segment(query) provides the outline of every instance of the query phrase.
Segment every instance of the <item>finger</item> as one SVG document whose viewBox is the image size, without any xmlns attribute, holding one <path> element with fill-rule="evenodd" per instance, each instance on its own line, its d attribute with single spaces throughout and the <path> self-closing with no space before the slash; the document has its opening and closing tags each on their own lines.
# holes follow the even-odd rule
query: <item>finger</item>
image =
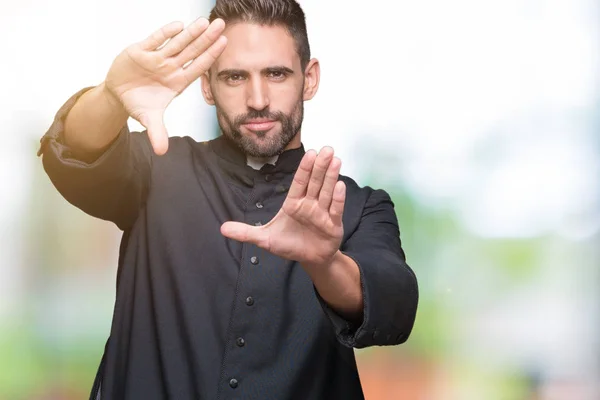
<svg viewBox="0 0 600 400">
<path fill-rule="evenodd" d="M 319 196 L 319 206 L 325 210 L 329 210 L 330 206 L 331 206 L 334 188 L 338 180 L 340 170 L 341 166 L 341 161 L 338 157 L 334 157 L 331 162 L 327 170 L 323 184 Z"/>
<path fill-rule="evenodd" d="M 221 226 L 221 231 L 222 235 L 228 238 L 242 242 L 246 242 L 254 244 L 260 247 L 266 246 L 266 239 L 267 241 L 266 231 L 260 227 L 252 226 L 244 223 L 228 221 Z"/>
<path fill-rule="evenodd" d="M 298 199 L 305 196 L 306 191 L 315 160 L 317 156 L 316 152 L 313 150 L 309 150 L 304 155 L 295 174 L 291 185 L 290 186 L 287 197 L 293 199 Z"/>
<path fill-rule="evenodd" d="M 344 209 L 346 194 L 346 187 L 343 181 L 338 181 L 335 186 L 332 199 L 332 203 L 329 212 L 333 223 L 337 226 L 342 225 L 342 218 Z"/>
<path fill-rule="evenodd" d="M 316 159 L 310 178 L 307 190 L 306 198 L 317 199 L 322 188 L 325 176 L 334 154 L 332 147 L 324 147 L 319 153 Z"/>
<path fill-rule="evenodd" d="M 139 121 L 147 130 L 150 141 L 155 153 L 158 155 L 162 155 L 166 153 L 168 149 L 168 133 L 164 124 L 163 117 L 163 113 L 156 113 L 154 114 L 145 114 L 139 117 Z"/>
<path fill-rule="evenodd" d="M 184 65 L 190 61 L 193 60 L 202 54 L 214 43 L 219 39 L 225 28 L 225 23 L 220 19 L 215 19 L 208 27 L 204 29 L 202 33 L 195 36 L 191 35 L 188 35 L 189 41 L 185 42 L 181 41 L 183 45 L 174 44 L 180 48 L 178 52 L 173 54 L 180 53 L 176 56 L 176 60 L 179 65 Z"/>
<path fill-rule="evenodd" d="M 176 21 L 178 22 L 172 22 L 162 27 L 140 43 L 140 47 L 144 50 L 148 51 L 152 51 L 163 45 L 165 41 L 171 38 L 182 31 L 184 26 L 182 22 Z"/>
<path fill-rule="evenodd" d="M 189 65 L 183 69 L 184 76 L 189 83 L 194 81 L 209 70 L 211 66 L 224 50 L 227 44 L 227 37 L 222 36 L 202 54 L 198 57 Z"/>
<path fill-rule="evenodd" d="M 165 45 L 160 51 L 164 57 L 170 57 L 179 53 L 191 42 L 203 33 L 209 25 L 207 18 L 199 18 L 184 29 L 169 41 Z"/>
</svg>

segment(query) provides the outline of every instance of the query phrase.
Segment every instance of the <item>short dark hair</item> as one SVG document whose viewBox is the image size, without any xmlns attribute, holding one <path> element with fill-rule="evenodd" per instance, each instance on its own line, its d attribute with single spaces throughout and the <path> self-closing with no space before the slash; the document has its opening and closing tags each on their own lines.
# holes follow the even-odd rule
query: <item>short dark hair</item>
<svg viewBox="0 0 600 400">
<path fill-rule="evenodd" d="M 209 21 L 211 22 L 218 18 L 224 19 L 225 23 L 246 22 L 270 26 L 278 25 L 286 28 L 294 40 L 303 70 L 306 68 L 310 59 L 310 50 L 305 19 L 305 15 L 300 5 L 294 0 L 216 0 L 216 3 L 209 16 Z"/>
</svg>

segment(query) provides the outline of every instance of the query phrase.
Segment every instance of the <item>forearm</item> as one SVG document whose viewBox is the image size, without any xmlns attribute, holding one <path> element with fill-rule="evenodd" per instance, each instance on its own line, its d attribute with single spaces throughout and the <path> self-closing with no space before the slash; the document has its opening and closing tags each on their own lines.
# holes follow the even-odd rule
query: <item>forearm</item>
<svg viewBox="0 0 600 400">
<path fill-rule="evenodd" d="M 64 141 L 75 153 L 90 154 L 95 154 L 105 149 L 113 142 L 127 122 L 128 114 L 116 98 L 109 94 L 102 83 L 84 94 L 80 97 L 67 116 L 65 122 Z"/>
<path fill-rule="evenodd" d="M 319 294 L 328 305 L 341 316 L 347 320 L 359 323 L 363 317 L 363 299 L 360 274 L 358 266 L 351 258 L 338 251 L 329 265 L 315 265 L 311 266 L 305 265 L 304 267 L 314 284 Z"/>
</svg>

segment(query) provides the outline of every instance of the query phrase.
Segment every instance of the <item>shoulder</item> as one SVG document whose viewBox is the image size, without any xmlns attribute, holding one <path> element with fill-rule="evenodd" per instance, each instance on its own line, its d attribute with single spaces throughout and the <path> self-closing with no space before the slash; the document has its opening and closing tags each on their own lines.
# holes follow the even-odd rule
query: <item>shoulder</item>
<svg viewBox="0 0 600 400">
<path fill-rule="evenodd" d="M 189 136 L 174 136 L 169 138 L 169 151 L 173 151 L 174 154 L 180 155 L 183 153 L 189 153 L 197 151 L 204 151 L 208 150 L 208 145 L 209 141 L 199 141 Z"/>
<path fill-rule="evenodd" d="M 181 173 L 187 170 L 200 158 L 205 158 L 207 151 L 207 142 L 200 142 L 189 136 L 175 136 L 169 137 L 169 143 L 167 152 L 163 155 L 156 155 L 153 151 L 146 131 L 139 132 L 144 138 L 151 154 L 151 168 L 155 177 L 163 177 L 168 179 L 175 173 Z"/>
<path fill-rule="evenodd" d="M 388 193 L 383 189 L 376 189 L 370 186 L 361 186 L 353 179 L 347 176 L 341 175 L 338 178 L 346 184 L 346 195 L 343 218 L 345 233 L 345 241 L 357 231 L 361 229 L 372 229 L 374 223 L 381 221 L 397 226 L 396 217 L 393 203 Z"/>
<path fill-rule="evenodd" d="M 344 175 L 340 175 L 338 179 L 345 183 L 346 187 L 346 202 L 361 203 L 363 207 L 374 203 L 387 202 L 391 202 L 390 196 L 386 190 L 369 186 L 361 186 L 353 179 Z"/>
<path fill-rule="evenodd" d="M 204 141 L 200 142 L 189 136 L 171 136 L 169 139 L 169 146 L 167 152 L 163 157 L 168 157 L 172 155 L 180 155 L 183 153 L 188 153 L 199 148 L 207 147 L 208 141 Z M 152 148 L 151 143 L 147 130 L 140 131 L 132 131 L 128 132 L 130 136 L 133 140 L 146 142 L 148 148 Z"/>
<path fill-rule="evenodd" d="M 162 156 L 155 156 L 156 161 L 170 163 L 186 160 L 197 156 L 198 153 L 207 153 L 209 147 L 208 145 L 209 141 L 199 141 L 189 136 L 173 136 L 169 138 L 169 144 L 167 152 Z"/>
</svg>

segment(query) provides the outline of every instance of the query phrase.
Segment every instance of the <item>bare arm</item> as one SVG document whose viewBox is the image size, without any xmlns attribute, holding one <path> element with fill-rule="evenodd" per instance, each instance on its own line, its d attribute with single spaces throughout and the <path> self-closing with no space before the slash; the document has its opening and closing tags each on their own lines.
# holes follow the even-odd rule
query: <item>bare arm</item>
<svg viewBox="0 0 600 400">
<path fill-rule="evenodd" d="M 128 113 L 118 100 L 107 90 L 104 82 L 85 93 L 76 103 L 67 116 L 65 123 L 64 140 L 66 145 L 70 147 L 76 155 L 81 153 L 96 154 L 107 148 L 116 138 L 127 122 Z"/>
</svg>

